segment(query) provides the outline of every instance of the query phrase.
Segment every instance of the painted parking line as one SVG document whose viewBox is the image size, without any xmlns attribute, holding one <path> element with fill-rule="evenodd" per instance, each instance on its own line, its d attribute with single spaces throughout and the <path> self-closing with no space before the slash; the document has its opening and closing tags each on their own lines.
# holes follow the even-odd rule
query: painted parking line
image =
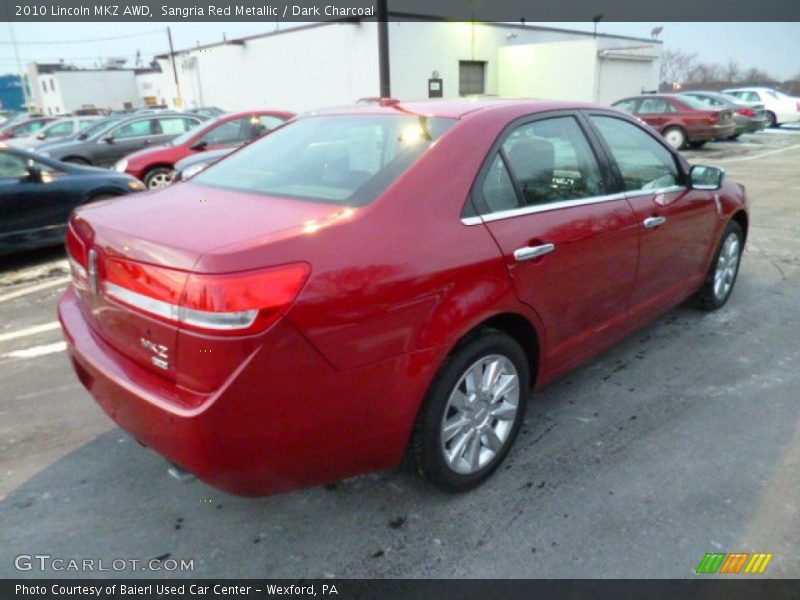
<svg viewBox="0 0 800 600">
<path fill-rule="evenodd" d="M 0 355 L 0 358 L 25 359 L 33 358 L 67 350 L 66 349 L 66 342 L 62 341 L 54 343 L 36 346 L 29 348 L 13 351 Z"/>
<path fill-rule="evenodd" d="M 0 342 L 26 337 L 49 331 L 55 330 L 60 328 L 60 324 L 59 321 L 54 321 L 40 325 L 39 325 L 16 331 L 0 334 Z"/>
<path fill-rule="evenodd" d="M 774 155 L 793 150 L 800 149 L 800 144 L 794 144 L 789 146 L 788 146 L 750 156 L 726 158 L 719 158 L 715 160 L 718 162 L 742 162 L 754 160 Z"/>
<path fill-rule="evenodd" d="M 69 277 L 63 277 L 56 280 L 42 283 L 24 288 L 4 295 L 0 295 L 0 303 L 15 299 L 20 297 L 46 289 L 62 285 L 68 283 L 71 278 Z"/>
</svg>

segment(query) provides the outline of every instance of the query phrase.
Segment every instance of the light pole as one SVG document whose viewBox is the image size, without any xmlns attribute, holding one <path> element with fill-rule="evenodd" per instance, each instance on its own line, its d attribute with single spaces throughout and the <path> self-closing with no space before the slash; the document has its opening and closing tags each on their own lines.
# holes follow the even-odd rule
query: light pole
<svg viewBox="0 0 800 600">
<path fill-rule="evenodd" d="M 11 42 L 14 54 L 23 94 L 24 109 L 27 113 L 28 109 L 29 99 L 27 91 L 27 87 L 26 83 L 27 79 L 21 68 L 21 64 L 17 46 L 11 21 L 7 22 L 9 30 Z"/>
</svg>

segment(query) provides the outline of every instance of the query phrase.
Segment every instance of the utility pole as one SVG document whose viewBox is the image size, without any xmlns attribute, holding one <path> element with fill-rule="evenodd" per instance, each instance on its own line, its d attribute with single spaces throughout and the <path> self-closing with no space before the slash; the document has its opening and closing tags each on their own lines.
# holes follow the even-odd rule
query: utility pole
<svg viewBox="0 0 800 600">
<path fill-rule="evenodd" d="M 388 9 L 387 0 L 377 0 L 378 40 L 379 77 L 380 81 L 380 97 L 385 98 L 391 97 L 390 82 L 390 72 L 388 32 Z"/>
<path fill-rule="evenodd" d="M 23 73 L 17 46 L 12 25 L 12 24 L 9 20 L 8 25 L 12 47 L 14 52 L 17 69 L 23 94 L 23 100 L 24 104 L 23 109 L 27 112 L 29 108 L 29 100 L 27 88 L 27 79 L 26 74 Z"/>
<path fill-rule="evenodd" d="M 170 27 L 167 27 L 167 31 L 170 51 L 170 57 L 176 89 L 177 98 L 175 103 L 177 108 L 182 109 L 183 107 L 183 102 L 177 72 L 174 48 L 173 49 L 173 44 Z"/>
</svg>

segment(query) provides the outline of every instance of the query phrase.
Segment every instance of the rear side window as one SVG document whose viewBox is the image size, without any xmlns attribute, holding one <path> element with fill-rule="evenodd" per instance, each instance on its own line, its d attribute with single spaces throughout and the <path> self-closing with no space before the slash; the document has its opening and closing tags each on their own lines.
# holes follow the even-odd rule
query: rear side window
<svg viewBox="0 0 800 600">
<path fill-rule="evenodd" d="M 151 121 L 148 119 L 141 120 L 132 122 L 122 125 L 112 132 L 113 137 L 117 139 L 123 139 L 151 135 Z"/>
<path fill-rule="evenodd" d="M 193 120 L 184 118 L 174 117 L 172 118 L 162 118 L 154 120 L 153 127 L 154 125 L 153 133 L 156 135 L 177 135 L 185 132 L 192 128 L 197 122 Z"/>
<path fill-rule="evenodd" d="M 640 114 L 656 114 L 673 113 L 677 112 L 676 108 L 669 102 L 661 98 L 647 98 L 642 100 L 638 112 Z"/>
<path fill-rule="evenodd" d="M 560 117 L 541 120 L 522 125 L 513 131 L 502 144 L 502 151 L 520 191 L 525 206 L 558 201 L 580 199 L 604 194 L 603 179 L 594 155 L 581 129 L 573 117 Z"/>
<path fill-rule="evenodd" d="M 201 141 L 205 142 L 209 145 L 222 145 L 231 144 L 243 141 L 247 139 L 249 134 L 250 128 L 249 118 L 246 117 L 228 121 L 214 128 L 203 136 Z"/>
<path fill-rule="evenodd" d="M 623 178 L 626 191 L 649 190 L 674 186 L 679 184 L 679 174 L 674 155 L 638 126 L 619 118 L 594 115 L 590 118 L 601 133 L 615 160 Z"/>
<path fill-rule="evenodd" d="M 72 133 L 74 129 L 74 122 L 70 121 L 66 121 L 61 123 L 58 123 L 47 129 L 43 133 L 46 138 L 57 137 L 67 135 Z"/>
<path fill-rule="evenodd" d="M 401 114 L 397 115 L 327 115 L 302 118 L 245 147 L 224 160 L 211 166 L 193 178 L 192 182 L 216 187 L 346 205 L 363 205 L 372 201 L 384 190 L 454 124 L 454 120 Z"/>
</svg>

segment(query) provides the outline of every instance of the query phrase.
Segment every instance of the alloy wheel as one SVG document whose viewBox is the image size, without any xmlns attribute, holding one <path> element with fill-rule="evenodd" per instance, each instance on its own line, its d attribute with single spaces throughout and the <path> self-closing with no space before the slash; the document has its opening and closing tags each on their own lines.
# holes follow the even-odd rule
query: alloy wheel
<svg viewBox="0 0 800 600">
<path fill-rule="evenodd" d="M 738 234 L 733 230 L 726 238 L 719 254 L 714 275 L 714 282 L 713 289 L 715 297 L 720 301 L 726 298 L 730 292 L 735 279 L 740 258 L 740 240 Z"/>
<path fill-rule="evenodd" d="M 160 171 L 155 173 L 148 178 L 147 185 L 149 189 L 157 189 L 167 187 L 172 182 L 172 178 L 168 171 Z"/>
<path fill-rule="evenodd" d="M 513 363 L 505 356 L 494 354 L 483 357 L 469 367 L 460 378 L 451 393 L 445 408 L 440 431 L 441 449 L 445 462 L 452 471 L 464 475 L 473 474 L 489 464 L 508 442 L 518 411 L 520 396 L 519 374 Z"/>
<path fill-rule="evenodd" d="M 685 143 L 685 137 L 682 131 L 676 128 L 670 128 L 664 135 L 665 139 L 670 146 L 675 149 L 681 149 Z"/>
</svg>

